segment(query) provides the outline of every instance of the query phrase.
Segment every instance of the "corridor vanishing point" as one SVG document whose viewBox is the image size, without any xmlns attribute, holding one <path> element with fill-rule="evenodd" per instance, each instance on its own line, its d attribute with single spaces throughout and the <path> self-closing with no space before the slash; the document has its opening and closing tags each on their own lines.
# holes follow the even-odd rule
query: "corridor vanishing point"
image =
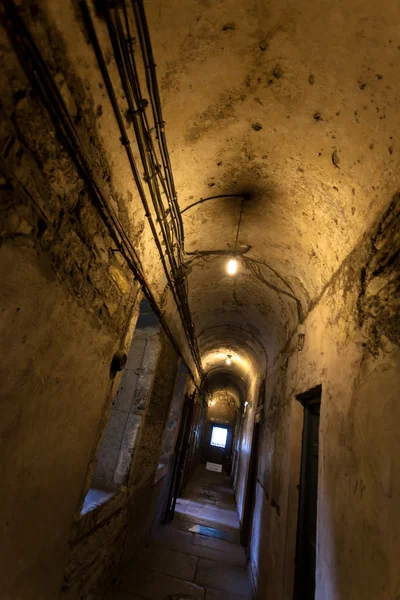
<svg viewBox="0 0 400 600">
<path fill-rule="evenodd" d="M 392 0 L 0 0 L 0 454 L 3 467 L 0 494 L 0 600 L 400 600 L 400 2 Z"/>
</svg>

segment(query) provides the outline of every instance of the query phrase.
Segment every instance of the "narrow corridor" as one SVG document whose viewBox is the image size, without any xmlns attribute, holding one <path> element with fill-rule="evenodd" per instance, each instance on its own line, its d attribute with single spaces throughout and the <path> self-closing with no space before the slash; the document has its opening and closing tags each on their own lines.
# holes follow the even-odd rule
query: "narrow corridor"
<svg viewBox="0 0 400 600">
<path fill-rule="evenodd" d="M 400 0 L 339 0 L 0 0 L 0 454 L 2 461 L 0 504 L 0 600 L 287 600 L 400 600 Z"/>
<path fill-rule="evenodd" d="M 199 465 L 182 498 L 177 500 L 175 517 L 171 524 L 161 526 L 151 535 L 142 551 L 124 570 L 119 590 L 111 600 L 249 600 L 253 597 L 246 567 L 246 557 L 245 552 L 239 541 L 239 524 L 236 514 L 236 507 L 230 478 L 224 474 L 208 471 L 204 465 Z"/>
</svg>

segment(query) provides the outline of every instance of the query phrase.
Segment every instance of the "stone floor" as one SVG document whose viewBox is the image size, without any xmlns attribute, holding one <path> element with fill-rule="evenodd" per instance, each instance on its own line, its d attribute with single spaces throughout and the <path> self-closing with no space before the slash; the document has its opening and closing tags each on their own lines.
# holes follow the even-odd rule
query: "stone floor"
<svg viewBox="0 0 400 600">
<path fill-rule="evenodd" d="M 152 535 L 135 563 L 126 567 L 118 592 L 113 596 L 113 600 L 251 600 L 253 596 L 246 567 L 246 555 L 239 541 L 239 526 L 230 478 L 226 475 L 206 470 L 204 466 L 199 466 L 183 498 L 178 498 L 175 518 L 170 525 L 161 526 Z"/>
</svg>

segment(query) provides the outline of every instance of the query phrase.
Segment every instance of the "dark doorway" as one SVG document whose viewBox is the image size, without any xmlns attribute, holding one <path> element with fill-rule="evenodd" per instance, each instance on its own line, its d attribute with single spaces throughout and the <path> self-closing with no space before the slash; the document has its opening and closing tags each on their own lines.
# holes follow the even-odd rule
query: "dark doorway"
<svg viewBox="0 0 400 600">
<path fill-rule="evenodd" d="M 296 553 L 294 596 L 294 600 L 314 600 L 315 594 L 316 548 L 317 518 L 318 474 L 320 405 L 321 401 L 321 385 L 297 397 L 304 407 L 304 416 L 300 483 Z"/>
<path fill-rule="evenodd" d="M 200 444 L 206 404 L 199 401 L 194 403 L 190 424 L 189 434 L 186 453 L 184 459 L 184 463 L 182 469 L 182 478 L 179 493 L 182 494 L 195 471 L 200 459 Z"/>
<path fill-rule="evenodd" d="M 251 529 L 255 501 L 257 476 L 258 453 L 258 449 L 260 433 L 260 413 L 258 413 L 254 424 L 250 459 L 245 502 L 244 506 L 243 519 L 241 530 L 241 541 L 242 545 L 248 548 L 250 543 Z"/>
</svg>

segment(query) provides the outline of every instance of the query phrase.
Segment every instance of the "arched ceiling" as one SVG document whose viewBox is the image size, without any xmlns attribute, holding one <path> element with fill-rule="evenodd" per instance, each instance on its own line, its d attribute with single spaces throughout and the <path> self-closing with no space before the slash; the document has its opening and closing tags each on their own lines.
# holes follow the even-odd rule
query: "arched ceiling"
<svg viewBox="0 0 400 600">
<path fill-rule="evenodd" d="M 240 395 L 237 390 L 233 386 L 230 390 L 225 386 L 221 388 L 219 388 L 210 394 L 210 398 L 208 402 L 209 408 L 218 408 L 226 404 L 236 413 L 241 406 L 241 400 Z"/>
<path fill-rule="evenodd" d="M 242 405 L 245 402 L 247 385 L 241 377 L 225 369 L 217 371 L 215 370 L 209 372 L 205 382 L 207 390 L 211 396 L 221 390 L 225 390 L 234 397 L 238 406 Z"/>
<path fill-rule="evenodd" d="M 157 72 L 169 152 L 185 231 L 185 252 L 181 254 L 181 237 L 168 245 L 155 208 L 147 210 L 152 188 L 143 155 L 139 161 L 137 133 L 132 124 L 133 111 L 117 63 L 116 42 L 111 43 L 110 24 L 123 5 L 88 2 L 104 61 L 100 60 L 82 8 L 86 3 L 42 2 L 39 11 L 22 2 L 20 8 L 52 73 L 84 150 L 90 146 L 89 166 L 98 165 L 108 198 L 134 246 L 135 262 L 142 265 L 147 285 L 188 363 L 195 372 L 198 365 L 197 347 L 192 338 L 190 316 L 194 325 L 205 372 L 225 372 L 224 355 L 237 356 L 228 370 L 247 383 L 262 375 L 352 249 L 398 190 L 400 110 L 400 2 L 388 0 L 382 6 L 374 0 L 217 0 L 144 0 Z M 128 156 L 125 134 L 129 140 L 147 186 L 142 198 Z M 149 119 L 154 106 L 154 96 L 145 82 L 144 62 L 139 60 L 138 77 L 150 101 L 146 114 Z M 166 292 L 172 289 L 168 278 L 179 264 L 179 303 Z M 236 276 L 226 274 L 226 262 L 233 253 L 240 262 Z M 179 249 L 179 259 L 163 269 L 160 258 Z M 186 309 L 186 292 L 180 278 L 183 256 L 191 316 Z M 142 141 L 160 129 L 150 120 Z M 26 85 L 14 80 L 15 94 Z M 137 38 L 135 48 L 139 59 L 140 45 Z"/>
<path fill-rule="evenodd" d="M 204 254 L 188 256 L 190 304 L 206 369 L 222 368 L 219 356 L 230 350 L 260 366 L 264 360 L 260 343 L 272 359 L 338 267 L 396 190 L 400 149 L 397 139 L 400 123 L 398 104 L 400 93 L 400 3 L 387 1 L 384 8 L 373 0 L 310 0 L 152 0 L 146 5 L 157 66 L 172 162 L 185 228 L 185 251 L 246 250 L 235 277 L 225 274 L 226 255 Z M 244 194 L 244 199 L 237 197 L 213 199 L 187 208 L 200 199 L 223 194 Z"/>
</svg>

